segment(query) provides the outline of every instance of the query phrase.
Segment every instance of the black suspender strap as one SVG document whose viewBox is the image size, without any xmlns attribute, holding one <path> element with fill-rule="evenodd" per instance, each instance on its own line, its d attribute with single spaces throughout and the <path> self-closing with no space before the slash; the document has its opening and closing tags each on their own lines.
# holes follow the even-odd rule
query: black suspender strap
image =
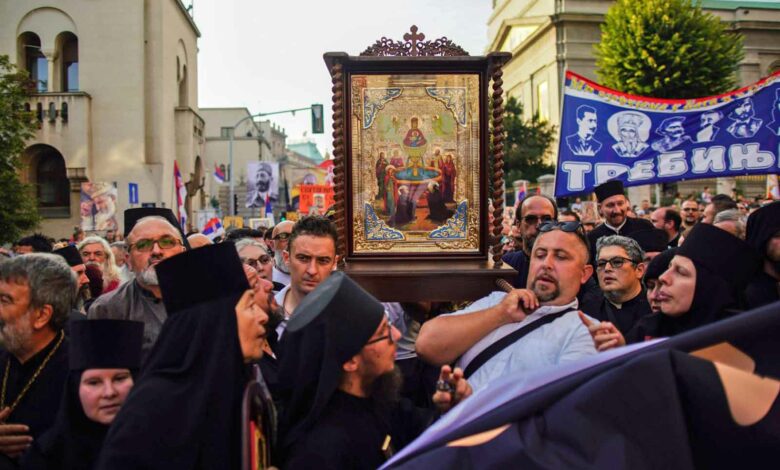
<svg viewBox="0 0 780 470">
<path fill-rule="evenodd" d="M 546 315 L 524 326 L 500 339 L 481 352 L 469 363 L 464 372 L 464 375 L 467 379 L 483 365 L 497 354 L 523 337 L 542 326 L 550 323 L 568 313 L 577 309 L 568 309 L 560 312 Z"/>
</svg>

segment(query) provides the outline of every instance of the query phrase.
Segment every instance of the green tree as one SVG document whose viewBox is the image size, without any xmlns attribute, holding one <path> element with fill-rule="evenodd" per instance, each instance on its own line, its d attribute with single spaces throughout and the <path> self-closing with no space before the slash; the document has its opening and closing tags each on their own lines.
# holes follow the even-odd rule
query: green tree
<svg viewBox="0 0 780 470">
<path fill-rule="evenodd" d="M 595 46 L 597 73 L 603 85 L 627 93 L 658 98 L 683 99 L 702 97 L 727 92 L 735 87 L 737 66 L 743 57 L 743 37 L 731 31 L 717 17 L 702 10 L 700 0 L 618 0 L 609 10 L 601 27 L 601 42 Z"/>
<path fill-rule="evenodd" d="M 37 205 L 30 186 L 22 183 L 19 178 L 18 170 L 21 164 L 20 156 L 24 149 L 28 140 L 33 137 L 37 124 L 33 113 L 24 110 L 24 104 L 29 98 L 32 84 L 26 73 L 18 70 L 10 61 L 8 56 L 0 55 L 0 244 L 18 239 L 21 234 L 36 227 L 40 220 L 37 210 Z"/>
<path fill-rule="evenodd" d="M 550 147 L 555 138 L 555 127 L 539 117 L 538 113 L 534 114 L 530 120 L 523 120 L 523 104 L 511 96 L 506 102 L 504 124 L 506 131 L 504 158 L 507 186 L 511 189 L 511 183 L 516 180 L 523 179 L 535 182 L 538 177 L 547 173 L 554 173 L 555 167 L 547 162 L 551 150 Z"/>
</svg>

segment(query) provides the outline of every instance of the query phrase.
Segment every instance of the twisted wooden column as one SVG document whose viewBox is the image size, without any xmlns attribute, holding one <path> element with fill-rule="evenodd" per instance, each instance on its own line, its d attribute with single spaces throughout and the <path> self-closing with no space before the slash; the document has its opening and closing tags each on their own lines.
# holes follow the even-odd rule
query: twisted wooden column
<svg viewBox="0 0 780 470">
<path fill-rule="evenodd" d="M 503 71 L 499 62 L 492 70 L 492 137 L 493 159 L 493 192 L 492 197 L 494 209 L 492 213 L 494 217 L 492 231 L 492 256 L 495 268 L 500 268 L 503 263 L 501 259 L 502 254 L 501 239 L 504 197 L 504 173 L 503 169 L 504 129 L 503 124 L 504 114 L 502 80 Z"/>
<path fill-rule="evenodd" d="M 347 242 L 345 230 L 346 226 L 346 202 L 345 155 L 344 77 L 342 64 L 337 63 L 330 68 L 332 80 L 333 106 L 332 105 L 333 130 L 334 182 L 335 221 L 338 235 L 338 244 L 336 248 L 340 266 L 345 264 L 346 246 Z"/>
</svg>

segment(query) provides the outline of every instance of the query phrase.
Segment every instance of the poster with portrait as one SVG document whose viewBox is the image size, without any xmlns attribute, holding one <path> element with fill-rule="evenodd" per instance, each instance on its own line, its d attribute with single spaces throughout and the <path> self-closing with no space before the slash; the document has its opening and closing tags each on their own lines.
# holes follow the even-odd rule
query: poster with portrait
<svg viewBox="0 0 780 470">
<path fill-rule="evenodd" d="M 116 218 L 117 206 L 117 188 L 113 183 L 103 182 L 83 182 L 81 186 L 80 208 L 81 222 L 81 229 L 87 232 L 100 232 L 117 231 L 118 225 Z"/>
<path fill-rule="evenodd" d="M 480 142 L 483 122 L 480 103 L 481 87 L 480 73 L 412 74 L 355 74 L 350 77 L 351 160 L 349 164 L 351 177 L 352 255 L 408 254 L 413 255 L 466 255 L 480 253 L 480 210 L 481 206 L 480 179 L 482 174 Z"/>
<path fill-rule="evenodd" d="M 248 163 L 247 168 L 247 184 L 246 208 L 263 208 L 271 206 L 278 200 L 279 194 L 279 166 L 278 162 L 257 161 Z"/>
</svg>

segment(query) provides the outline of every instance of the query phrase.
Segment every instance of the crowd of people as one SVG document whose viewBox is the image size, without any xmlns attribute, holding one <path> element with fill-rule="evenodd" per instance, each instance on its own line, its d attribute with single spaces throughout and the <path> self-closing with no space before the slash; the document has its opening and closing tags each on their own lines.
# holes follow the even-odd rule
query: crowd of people
<svg viewBox="0 0 780 470">
<path fill-rule="evenodd" d="M 233 229 L 221 241 L 183 231 L 170 209 L 132 208 L 124 213 L 124 232 L 54 241 L 41 234 L 26 236 L 0 255 L 0 367 L 4 371 L 0 393 L 0 468 L 239 468 L 245 459 L 282 468 L 376 468 L 452 407 L 509 374 L 533 373 L 652 338 L 673 336 L 780 299 L 780 201 L 744 207 L 726 195 L 709 195 L 705 205 L 691 198 L 669 207 L 633 209 L 620 182 L 610 181 L 595 189 L 602 221 L 586 228 L 577 207 L 560 211 L 553 199 L 533 194 L 518 204 L 512 231 L 514 246 L 502 258 L 517 271 L 511 291 L 497 291 L 473 302 L 380 302 L 339 270 L 337 229 L 328 217 L 308 216 L 296 222 L 284 221 L 267 230 Z M 265 400 L 262 429 L 247 433 L 246 385 L 259 383 Z M 247 435 L 260 437 L 261 445 L 245 447 Z"/>
</svg>

